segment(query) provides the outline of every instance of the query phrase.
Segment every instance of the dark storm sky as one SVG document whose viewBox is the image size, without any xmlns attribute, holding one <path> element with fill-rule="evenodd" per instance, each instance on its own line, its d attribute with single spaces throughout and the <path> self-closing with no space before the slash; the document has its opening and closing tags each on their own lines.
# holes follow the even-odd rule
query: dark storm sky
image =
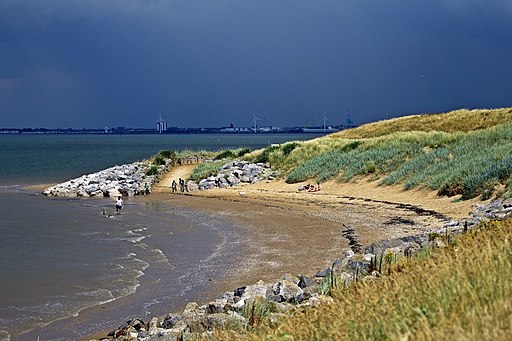
<svg viewBox="0 0 512 341">
<path fill-rule="evenodd" d="M 324 113 L 332 124 L 344 124 L 348 109 L 355 124 L 408 114 L 445 111 L 460 108 L 491 108 L 512 106 L 512 0 L 502 0 L 181 0 L 0 0 L 0 127 L 101 128 L 105 126 L 152 127 L 161 113 L 170 126 L 188 127 L 237 125 L 250 127 L 253 113 L 262 118 L 261 124 L 276 126 L 302 126 L 307 122 L 318 125 Z"/>
</svg>

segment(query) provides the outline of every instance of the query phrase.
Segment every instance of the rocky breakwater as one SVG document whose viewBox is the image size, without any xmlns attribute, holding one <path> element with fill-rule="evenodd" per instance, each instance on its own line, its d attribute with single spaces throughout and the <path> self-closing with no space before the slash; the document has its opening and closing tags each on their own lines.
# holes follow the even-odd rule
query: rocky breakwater
<svg viewBox="0 0 512 341">
<path fill-rule="evenodd" d="M 220 188 L 224 188 L 238 185 L 241 183 L 256 183 L 263 180 L 272 180 L 277 176 L 277 172 L 271 170 L 269 165 L 261 163 L 256 164 L 245 161 L 240 161 L 236 160 L 223 165 L 217 175 L 208 177 L 208 178 L 200 180 L 197 186 L 199 190 L 211 189 L 216 187 Z"/>
<path fill-rule="evenodd" d="M 159 318 L 154 318 L 147 322 L 140 319 L 135 319 L 128 321 L 117 329 L 109 333 L 103 340 L 183 340 L 193 336 L 209 337 L 214 329 L 227 328 L 244 329 L 262 317 L 257 311 L 265 310 L 271 313 L 266 317 L 276 320 L 295 307 L 315 307 L 323 303 L 330 303 L 334 299 L 324 294 L 322 284 L 325 280 L 321 278 L 286 275 L 274 283 L 265 283 L 261 281 L 251 286 L 241 287 L 226 293 L 220 298 L 201 306 L 194 302 L 188 303 L 182 314 L 172 314 Z"/>
<path fill-rule="evenodd" d="M 312 276 L 298 276 L 286 275 L 274 283 L 265 283 L 261 281 L 253 285 L 238 288 L 225 294 L 220 298 L 201 306 L 194 302 L 188 303 L 182 314 L 171 314 L 145 322 L 139 318 L 128 321 L 101 340 L 183 340 L 192 337 L 208 337 L 212 335 L 212 330 L 219 328 L 243 329 L 263 318 L 259 312 L 265 311 L 266 317 L 272 323 L 294 309 L 313 308 L 321 304 L 330 304 L 334 299 L 328 295 L 333 286 L 343 285 L 347 286 L 352 282 L 358 280 L 367 280 L 378 277 L 387 270 L 397 257 L 409 257 L 423 249 L 433 249 L 447 246 L 450 234 L 463 233 L 470 229 L 479 227 L 483 221 L 506 219 L 512 212 L 512 200 L 504 200 L 498 199 L 486 205 L 477 205 L 467 218 L 460 221 L 448 221 L 443 227 L 424 234 L 380 241 L 367 246 L 356 254 L 353 249 L 340 251 L 341 255 L 328 267 Z"/>
<path fill-rule="evenodd" d="M 157 175 L 146 175 L 147 163 L 141 162 L 135 162 L 135 163 L 116 166 L 94 173 L 79 177 L 46 189 L 42 193 L 47 196 L 64 197 L 104 197 L 131 196 L 143 194 L 146 182 L 150 188 L 157 179 Z"/>
<path fill-rule="evenodd" d="M 365 247 L 360 255 L 353 260 L 360 258 L 352 265 L 357 267 L 360 274 L 367 275 L 375 275 L 375 270 L 382 268 L 385 263 L 389 264 L 401 257 L 410 257 L 425 249 L 429 249 L 442 248 L 450 245 L 451 238 L 455 235 L 464 233 L 472 229 L 482 226 L 481 224 L 490 221 L 497 221 L 505 219 L 512 213 L 512 199 L 498 199 L 484 205 L 477 204 L 465 219 L 448 221 L 440 228 L 434 229 L 430 232 L 393 239 L 382 240 Z"/>
</svg>

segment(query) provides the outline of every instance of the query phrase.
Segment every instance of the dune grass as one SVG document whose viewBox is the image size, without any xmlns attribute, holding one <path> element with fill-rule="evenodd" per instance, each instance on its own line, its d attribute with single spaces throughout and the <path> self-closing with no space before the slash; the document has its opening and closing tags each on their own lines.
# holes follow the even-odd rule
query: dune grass
<svg viewBox="0 0 512 341">
<path fill-rule="evenodd" d="M 193 171 L 188 180 L 196 181 L 197 182 L 201 180 L 217 174 L 219 170 L 222 166 L 235 158 L 239 157 L 243 157 L 245 154 L 250 153 L 250 149 L 245 147 L 232 150 L 230 149 L 222 150 L 214 152 L 203 152 L 202 156 L 207 157 L 211 160 L 210 161 L 201 163 L 196 166 Z"/>
<path fill-rule="evenodd" d="M 493 188 L 500 184 L 510 186 L 512 171 L 512 125 L 505 124 L 494 127 L 465 133 L 454 134 L 434 132 L 419 132 L 397 133 L 378 138 L 359 140 L 357 145 L 354 143 L 323 153 L 304 161 L 288 173 L 287 182 L 294 183 L 314 178 L 323 181 L 336 177 L 341 181 L 349 181 L 359 176 L 372 175 L 372 179 L 381 179 L 380 184 L 387 185 L 402 183 L 405 189 L 424 187 L 438 191 L 438 195 L 462 195 L 462 199 L 468 199 L 483 194 L 488 198 L 493 192 Z M 504 194 L 511 195 L 507 189 Z"/>
<path fill-rule="evenodd" d="M 214 339 L 263 340 L 464 340 L 509 340 L 512 332 L 512 219 L 501 222 L 490 222 L 456 238 L 452 237 L 448 247 L 429 251 L 426 256 L 397 260 L 392 266 L 390 275 L 385 274 L 374 280 L 359 281 L 346 288 L 338 287 L 333 291 L 334 303 L 313 309 L 307 308 L 299 309 L 275 322 L 258 321 L 248 332 L 234 331 L 217 331 Z"/>
<path fill-rule="evenodd" d="M 194 169 L 188 180 L 195 181 L 197 182 L 201 180 L 217 174 L 220 168 L 227 161 L 223 159 L 209 162 L 204 162 L 197 165 Z"/>
<path fill-rule="evenodd" d="M 411 116 L 379 122 L 304 142 L 297 142 L 271 147 L 248 154 L 245 158 L 268 162 L 286 176 L 287 182 L 294 183 L 313 179 L 324 181 L 335 178 L 343 182 L 352 181 L 368 175 L 370 180 L 379 180 L 381 185 L 402 184 L 405 190 L 422 187 L 437 191 L 439 195 L 455 196 L 460 194 L 462 199 L 469 199 L 480 195 L 484 200 L 494 195 L 512 197 L 512 176 L 510 155 L 512 154 L 512 108 L 491 110 L 460 110 L 444 114 L 417 116 Z"/>
<path fill-rule="evenodd" d="M 504 108 L 500 109 L 480 110 L 468 110 L 464 109 L 440 114 L 428 114 L 407 116 L 368 124 L 348 130 L 346 130 L 330 135 L 331 138 L 355 139 L 376 137 L 390 134 L 396 132 L 422 131 L 427 132 L 434 131 L 451 133 L 466 132 L 487 128 L 501 124 L 508 123 L 512 123 L 512 108 Z"/>
</svg>

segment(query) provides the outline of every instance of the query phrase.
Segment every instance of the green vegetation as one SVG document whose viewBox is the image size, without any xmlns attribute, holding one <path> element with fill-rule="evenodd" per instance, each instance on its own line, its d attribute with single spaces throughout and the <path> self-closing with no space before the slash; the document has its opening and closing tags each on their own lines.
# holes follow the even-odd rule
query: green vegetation
<svg viewBox="0 0 512 341">
<path fill-rule="evenodd" d="M 206 158 L 214 158 L 218 153 L 219 152 L 215 152 L 202 150 L 196 151 L 198 150 L 181 150 L 183 151 L 176 152 L 176 157 L 179 158 L 191 158 L 195 157 Z"/>
<path fill-rule="evenodd" d="M 201 163 L 195 168 L 190 176 L 189 180 L 194 181 L 200 181 L 200 180 L 217 174 L 220 168 L 227 161 L 224 159 L 220 160 L 218 160 L 209 162 L 205 162 Z"/>
<path fill-rule="evenodd" d="M 278 151 L 280 148 L 280 146 L 270 146 L 266 148 L 260 153 L 258 155 L 254 161 L 254 162 L 259 163 L 267 163 L 271 161 L 270 158 L 270 154 L 274 152 L 274 151 Z"/>
<path fill-rule="evenodd" d="M 251 149 L 246 147 L 242 148 L 238 151 L 238 157 L 241 157 L 251 152 Z"/>
<path fill-rule="evenodd" d="M 426 188 L 437 191 L 439 195 L 453 196 L 460 195 L 463 200 L 479 196 L 485 200 L 496 194 L 511 198 L 512 166 L 512 109 L 457 111 L 444 114 L 413 116 L 375 123 L 310 141 L 300 143 L 296 142 L 271 147 L 248 154 L 247 158 L 255 162 L 269 162 L 283 174 L 287 174 L 286 180 L 291 184 L 315 178 L 319 181 L 334 179 L 343 182 L 353 181 L 369 175 L 370 180 L 380 179 L 380 185 L 401 184 L 406 190 L 417 188 Z"/>
<path fill-rule="evenodd" d="M 431 233 L 430 241 L 439 240 L 448 245 L 445 249 L 424 249 L 414 257 L 398 258 L 393 254 L 382 254 L 372 259 L 370 269 L 378 273 L 378 278 L 360 280 L 347 286 L 341 278 L 324 278 L 320 292 L 334 297 L 334 303 L 322 305 L 314 309 L 306 307 L 298 308 L 285 315 L 272 313 L 271 307 L 259 306 L 250 308 L 251 323 L 247 331 L 233 330 L 214 331 L 215 339 L 274 340 L 358 340 L 435 339 L 494 340 L 509 339 L 512 332 L 512 306 L 509 301 L 512 294 L 512 218 L 502 222 L 483 223 L 477 228 L 458 237 Z M 344 182 L 365 179 L 378 180 L 380 185 L 402 185 L 405 189 L 426 188 L 448 196 L 460 195 L 463 200 L 479 196 L 484 200 L 495 196 L 512 197 L 512 109 L 460 111 L 443 114 L 406 117 L 372 124 L 309 141 L 274 146 L 247 154 L 244 158 L 254 162 L 268 162 L 286 176 L 288 182 L 292 183 L 316 178 L 321 181 L 332 179 Z"/>
<path fill-rule="evenodd" d="M 232 159 L 236 157 L 237 155 L 238 154 L 233 151 L 228 149 L 218 154 L 214 159 L 215 160 Z"/>
<path fill-rule="evenodd" d="M 148 176 L 157 175 L 159 174 L 159 170 L 158 166 L 154 165 L 152 165 L 146 169 L 145 174 Z"/>
<path fill-rule="evenodd" d="M 210 176 L 216 175 L 221 167 L 226 163 L 237 157 L 240 157 L 250 152 L 250 148 L 239 148 L 241 149 L 230 150 L 230 149 L 218 152 L 207 152 L 210 159 L 214 160 L 210 162 L 205 162 L 198 164 L 190 176 L 189 180 L 195 181 L 199 181 Z"/>
<path fill-rule="evenodd" d="M 161 150 L 158 155 L 166 159 L 175 159 L 176 157 L 176 153 L 175 151 L 165 150 Z"/>
<path fill-rule="evenodd" d="M 153 162 L 154 164 L 159 165 L 165 165 L 166 163 L 165 158 L 160 155 L 158 155 L 154 157 Z"/>
<path fill-rule="evenodd" d="M 214 160 L 228 159 L 229 160 L 233 159 L 237 157 L 241 157 L 251 152 L 252 151 L 248 148 L 244 147 L 245 148 L 234 149 L 236 150 L 230 150 L 230 149 L 219 152 L 218 153 L 214 158 Z"/>
<path fill-rule="evenodd" d="M 512 306 L 510 302 L 512 291 L 512 220 L 484 223 L 478 228 L 456 238 L 451 236 L 448 247 L 441 249 L 429 249 L 415 257 L 395 259 L 390 254 L 380 258 L 380 264 L 375 260 L 375 269 L 381 268 L 379 279 L 358 281 L 349 286 L 339 285 L 330 291 L 335 303 L 322 305 L 314 309 L 302 308 L 294 311 L 276 322 L 263 319 L 251 326 L 250 331 L 215 331 L 215 339 L 270 340 L 396 340 L 403 339 L 426 340 L 449 339 L 458 340 L 508 340 L 512 332 Z"/>
<path fill-rule="evenodd" d="M 292 143 L 287 143 L 282 146 L 283 155 L 286 156 L 288 156 L 295 148 L 299 146 L 299 143 L 295 142 L 290 142 Z"/>
</svg>

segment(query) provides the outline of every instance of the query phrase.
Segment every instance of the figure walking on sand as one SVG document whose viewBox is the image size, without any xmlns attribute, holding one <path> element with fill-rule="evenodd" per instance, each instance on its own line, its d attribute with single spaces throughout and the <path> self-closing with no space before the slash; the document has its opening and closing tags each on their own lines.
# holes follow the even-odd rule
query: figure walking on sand
<svg viewBox="0 0 512 341">
<path fill-rule="evenodd" d="M 115 203 L 116 213 L 119 214 L 120 214 L 120 213 L 123 208 L 123 201 L 121 197 L 122 196 L 118 196 L 118 198 Z"/>
<path fill-rule="evenodd" d="M 183 195 L 184 191 L 185 183 L 183 179 L 179 178 L 180 191 Z"/>
<path fill-rule="evenodd" d="M 177 191 L 177 184 L 175 180 L 173 180 L 171 185 L 172 193 L 176 193 Z"/>
</svg>

